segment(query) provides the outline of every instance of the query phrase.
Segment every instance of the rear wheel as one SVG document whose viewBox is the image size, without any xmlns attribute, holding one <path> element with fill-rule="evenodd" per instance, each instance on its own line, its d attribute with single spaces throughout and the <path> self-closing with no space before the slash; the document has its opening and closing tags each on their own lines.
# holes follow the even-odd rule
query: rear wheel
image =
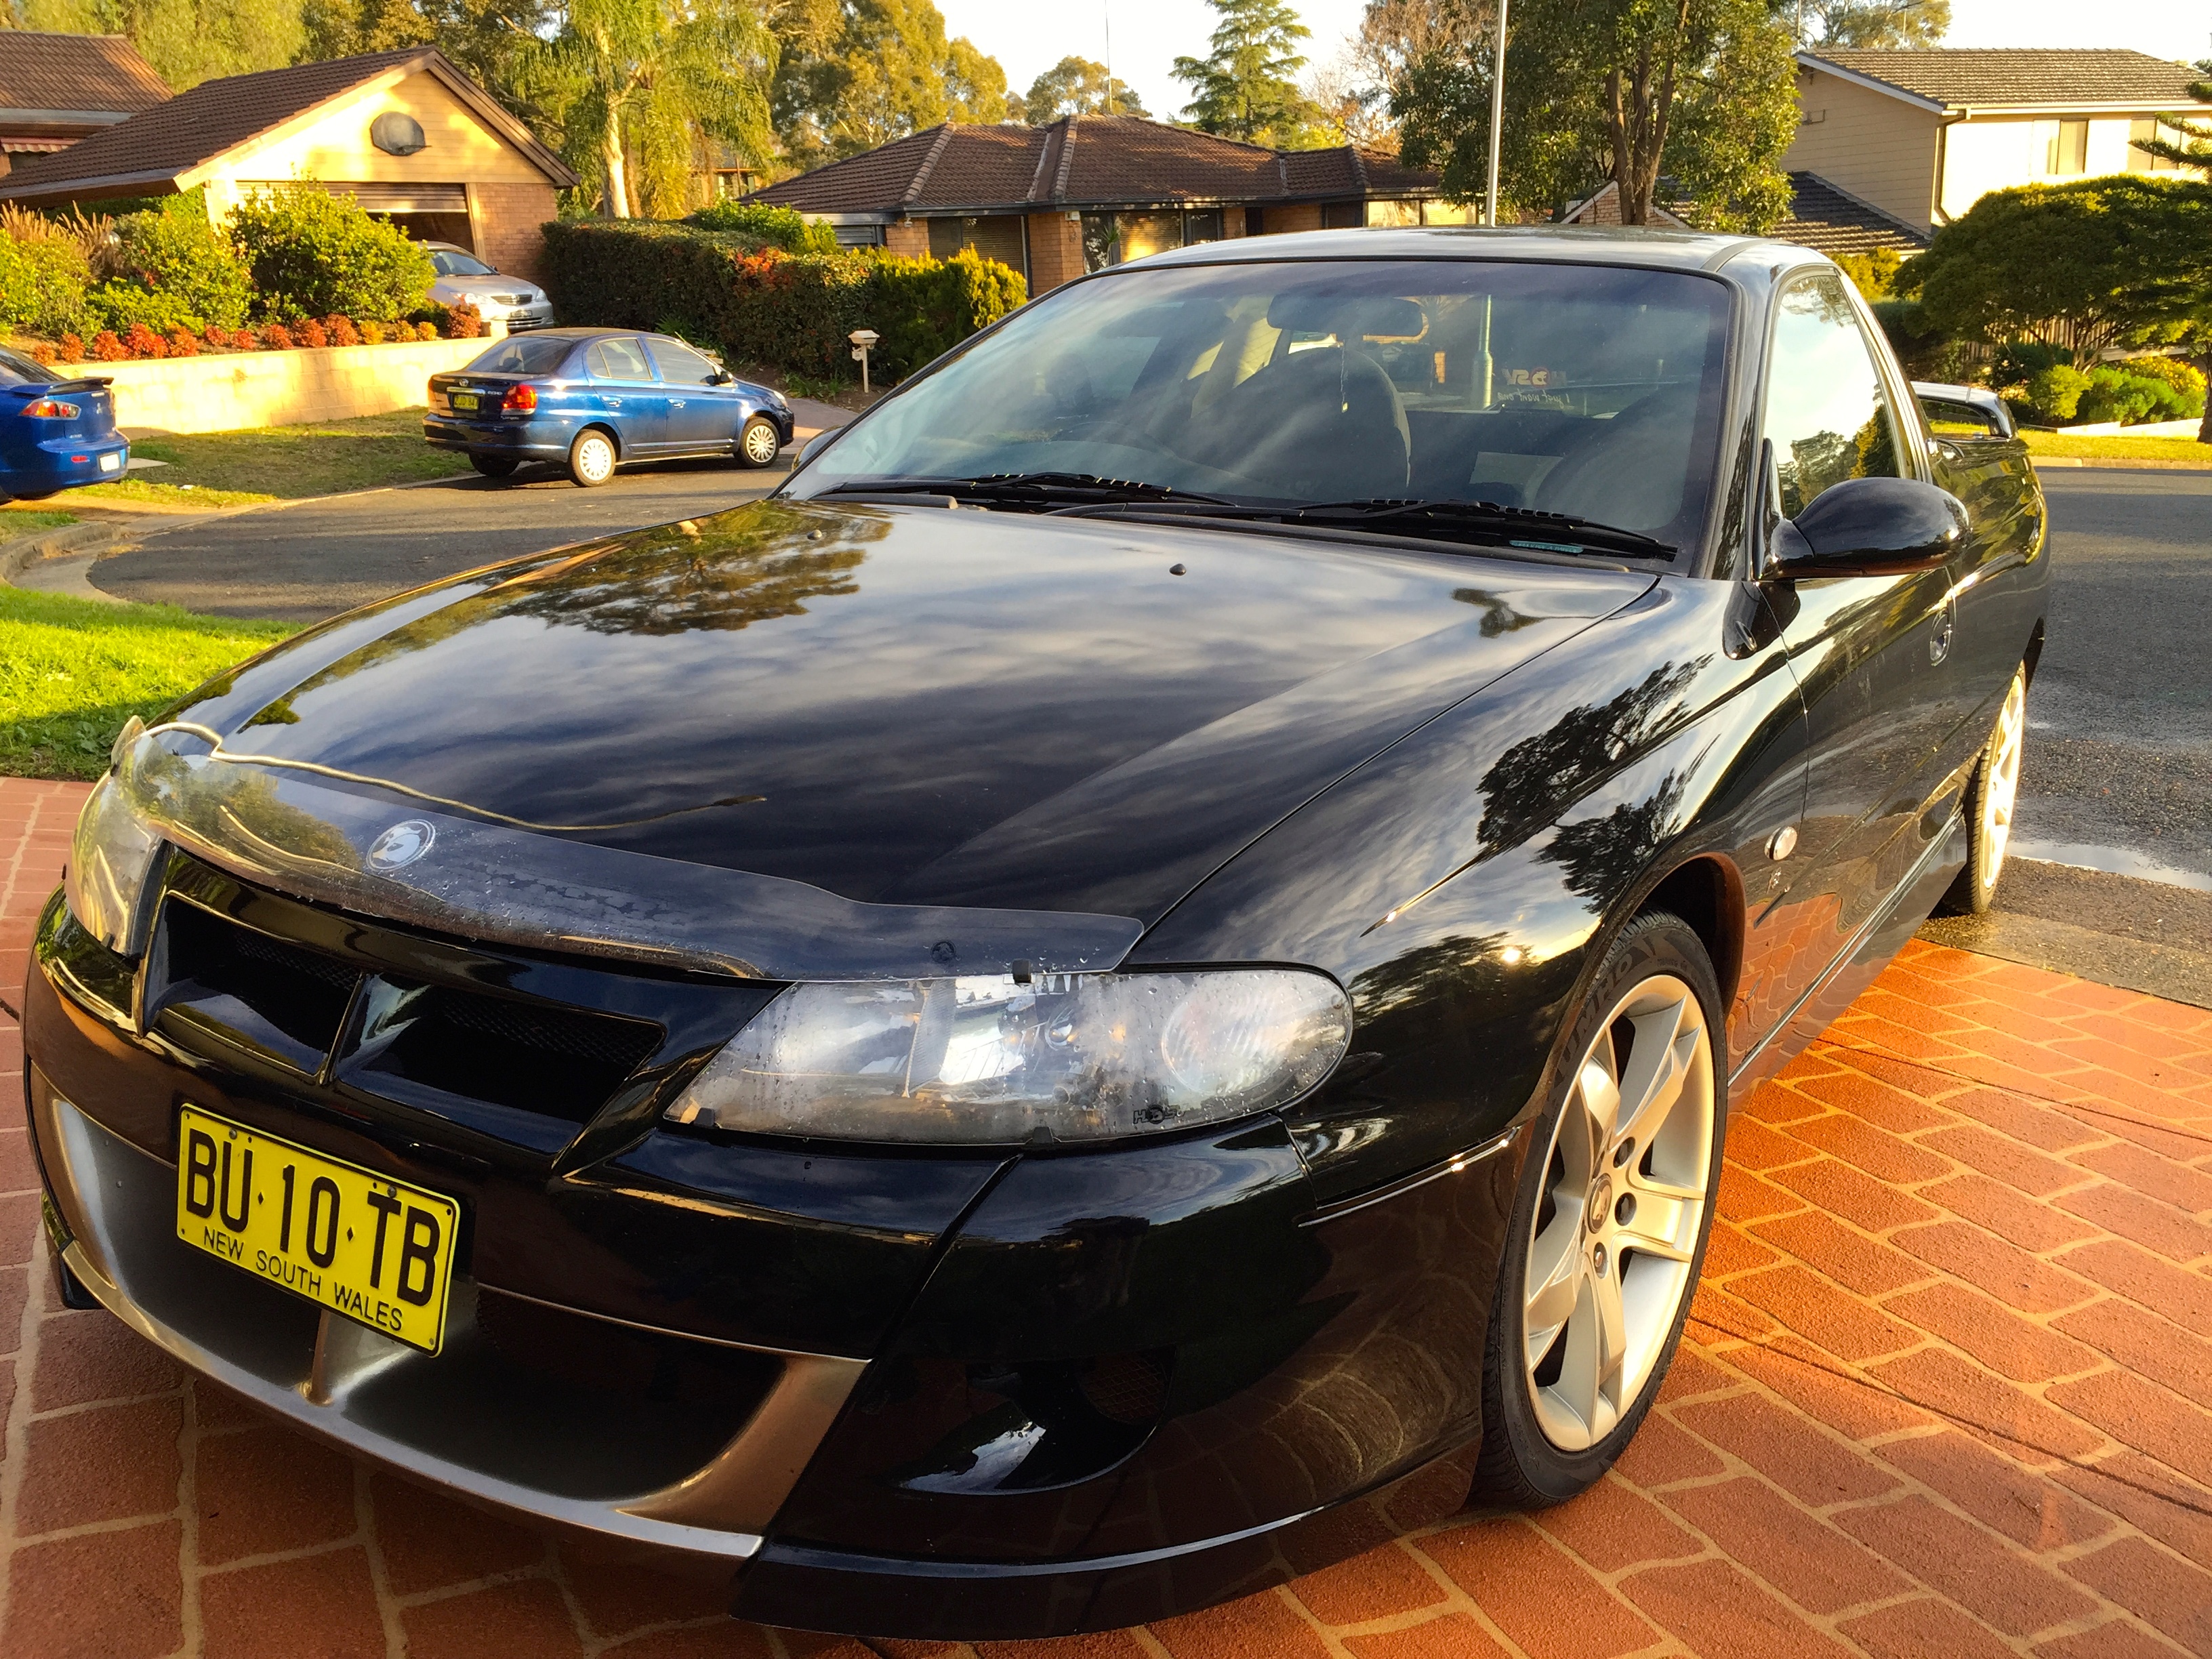
<svg viewBox="0 0 2212 1659">
<path fill-rule="evenodd" d="M 1717 979 L 1698 935 L 1676 916 L 1658 912 L 1635 919 L 1611 946 L 1571 1030 L 1565 1051 L 1575 1061 L 1559 1083 L 1524 1169 L 1492 1310 L 1485 1376 L 1485 1440 L 1474 1492 L 1476 1503 L 1530 1509 L 1567 1500 L 1600 1479 L 1625 1448 L 1655 1398 L 1680 1340 L 1710 1226 L 1723 1150 L 1723 1049 Z"/>
<path fill-rule="evenodd" d="M 568 464 L 570 477 L 579 487 L 590 488 L 604 485 L 614 476 L 618 458 L 612 440 L 605 432 L 594 428 L 580 433 L 570 447 Z"/>
<path fill-rule="evenodd" d="M 741 465 L 749 468 L 766 467 L 775 461 L 781 446 L 780 433 L 774 423 L 764 416 L 756 416 L 747 420 L 735 444 L 735 453 Z"/>
<path fill-rule="evenodd" d="M 2007 857 L 2020 777 L 2025 732 L 2026 668 L 2017 669 L 2002 702 L 1996 724 L 1966 791 L 1964 809 L 1970 839 L 1966 865 L 1944 896 L 1942 908 L 1953 915 L 1984 915 L 1991 908 Z"/>
<path fill-rule="evenodd" d="M 479 474 L 490 478 L 504 478 L 514 473 L 520 465 L 519 460 L 514 457 L 472 453 L 470 456 L 471 465 Z"/>
</svg>

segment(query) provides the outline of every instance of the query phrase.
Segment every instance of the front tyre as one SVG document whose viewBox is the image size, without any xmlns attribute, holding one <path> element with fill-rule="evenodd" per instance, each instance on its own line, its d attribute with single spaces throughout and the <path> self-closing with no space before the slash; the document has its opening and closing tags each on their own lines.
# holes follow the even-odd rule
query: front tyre
<svg viewBox="0 0 2212 1659">
<path fill-rule="evenodd" d="M 734 447 L 738 464 L 748 468 L 765 468 L 775 461 L 781 447 L 780 434 L 775 423 L 764 416 L 757 415 L 746 420 Z"/>
<path fill-rule="evenodd" d="M 580 433 L 572 444 L 568 460 L 568 473 L 575 485 L 585 488 L 599 487 L 608 483 L 614 475 L 618 457 L 612 440 L 605 432 L 594 428 Z"/>
<path fill-rule="evenodd" d="M 1529 1509 L 1564 1502 L 1598 1480 L 1626 1446 L 1657 1393 L 1683 1328 L 1710 1227 L 1723 1146 L 1724 1037 L 1716 975 L 1698 935 L 1675 915 L 1655 912 L 1633 920 L 1610 947 L 1577 1015 L 1564 1050 L 1573 1062 L 1555 1086 L 1521 1181 L 1492 1312 L 1486 1361 L 1484 1444 L 1473 1491 L 1476 1504 Z"/>
<path fill-rule="evenodd" d="M 2001 706 L 1997 720 L 1966 790 L 1963 808 L 1968 829 L 1969 845 L 1967 862 L 1944 897 L 1942 907 L 1948 915 L 1984 915 L 1991 908 L 2007 857 L 2021 773 L 2025 730 L 2026 665 L 2014 673 Z"/>
</svg>

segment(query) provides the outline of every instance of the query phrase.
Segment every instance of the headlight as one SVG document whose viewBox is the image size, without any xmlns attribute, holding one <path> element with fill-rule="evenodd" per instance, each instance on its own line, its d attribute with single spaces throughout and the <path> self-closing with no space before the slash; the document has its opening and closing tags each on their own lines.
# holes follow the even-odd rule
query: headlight
<svg viewBox="0 0 2212 1659">
<path fill-rule="evenodd" d="M 1009 976 L 801 985 L 785 992 L 716 1055 L 665 1115 L 674 1121 L 769 1133 L 891 1142 L 980 1143 L 1094 1139 L 1162 1133 L 1233 1118 L 1289 1103 L 1320 1082 L 1340 1059 L 1351 1036 L 1348 1001 L 1335 981 L 1308 971 L 1271 969 L 1152 974 L 1048 975 L 1022 983 Z"/>
<path fill-rule="evenodd" d="M 112 771 L 96 785 L 82 810 L 76 830 L 64 884 L 67 906 L 80 925 L 112 951 L 127 957 L 138 957 L 143 947 L 146 884 L 161 841 L 158 834 L 129 810 L 123 788 Z M 136 738 L 136 730 L 129 730 L 125 739 Z"/>
</svg>

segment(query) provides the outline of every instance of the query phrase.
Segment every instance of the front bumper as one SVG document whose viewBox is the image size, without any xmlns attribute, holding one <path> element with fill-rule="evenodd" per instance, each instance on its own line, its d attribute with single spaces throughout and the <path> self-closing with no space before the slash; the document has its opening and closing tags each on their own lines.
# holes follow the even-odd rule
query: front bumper
<svg viewBox="0 0 2212 1659">
<path fill-rule="evenodd" d="M 64 1260 L 101 1302 L 167 1352 L 315 1436 L 538 1524 L 733 1570 L 738 1613 L 781 1624 L 886 1636 L 1019 1637 L 1104 1628 L 1188 1610 L 1326 1563 L 1328 1508 L 1388 1488 L 1431 1519 L 1457 1506 L 1479 1416 L 1482 1336 L 1521 1142 L 1508 1139 L 1387 1191 L 1316 1212 L 1298 1152 L 1279 1119 L 1112 1151 L 1051 1157 L 888 1155 L 739 1142 L 658 1127 L 659 1095 L 631 1090 L 579 1125 L 460 1097 L 418 1065 L 405 1077 L 300 1049 L 284 1030 L 256 1024 L 254 984 L 186 968 L 204 916 L 376 973 L 572 1004 L 656 1013 L 669 1038 L 636 1076 L 672 1088 L 690 1068 L 662 1062 L 751 1016 L 774 988 L 698 987 L 424 939 L 247 890 L 177 857 L 143 967 L 106 956 L 52 903 L 42 918 L 24 1011 L 32 1126 Z M 175 1112 L 183 1102 L 458 1198 L 466 1215 L 446 1346 L 435 1358 L 404 1348 L 176 1241 Z"/>
</svg>

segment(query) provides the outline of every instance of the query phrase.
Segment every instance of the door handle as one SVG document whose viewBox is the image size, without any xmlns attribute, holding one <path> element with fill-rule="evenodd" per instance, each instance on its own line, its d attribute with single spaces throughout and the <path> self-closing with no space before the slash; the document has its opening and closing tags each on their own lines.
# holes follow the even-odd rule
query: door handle
<svg viewBox="0 0 2212 1659">
<path fill-rule="evenodd" d="M 619 409 L 622 405 L 622 398 L 611 397 L 605 399 L 606 406 L 610 408 Z"/>
</svg>

